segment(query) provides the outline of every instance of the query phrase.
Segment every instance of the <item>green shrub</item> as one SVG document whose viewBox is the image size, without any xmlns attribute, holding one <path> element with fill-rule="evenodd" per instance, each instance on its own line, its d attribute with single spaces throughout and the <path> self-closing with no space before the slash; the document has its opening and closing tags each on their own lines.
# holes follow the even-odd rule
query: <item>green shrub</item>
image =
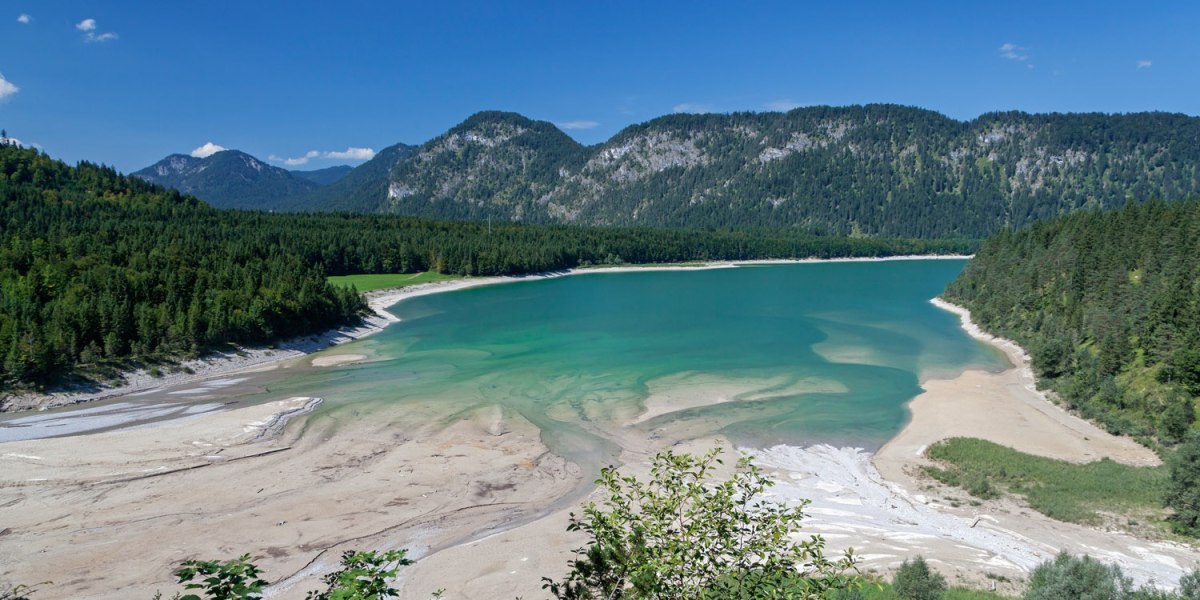
<svg viewBox="0 0 1200 600">
<path fill-rule="evenodd" d="M 309 592 L 306 596 L 306 600 L 381 600 L 398 596 L 399 592 L 387 584 L 387 580 L 395 578 L 401 566 L 412 564 L 411 560 L 405 558 L 406 550 L 393 550 L 381 553 L 370 551 L 345 551 L 342 556 L 342 569 L 324 576 L 323 581 L 329 586 L 325 592 Z"/>
<path fill-rule="evenodd" d="M 1175 511 L 1170 520 L 1173 526 L 1180 532 L 1193 535 L 1200 531 L 1200 434 L 1193 433 L 1179 446 L 1169 461 L 1169 478 L 1163 497 L 1163 504 Z"/>
<path fill-rule="evenodd" d="M 774 482 L 743 457 L 734 475 L 722 483 L 709 482 L 712 470 L 720 463 L 718 449 L 699 458 L 666 450 L 653 457 L 650 481 L 620 475 L 615 468 L 604 468 L 597 483 L 607 495 L 601 504 L 587 503 L 580 518 L 572 514 L 569 530 L 586 532 L 591 541 L 577 552 L 567 576 L 561 582 L 545 578 L 545 587 L 558 599 L 606 598 L 610 599 L 759 598 L 824 598 L 830 591 L 855 587 L 860 583 L 850 551 L 837 561 L 824 557 L 824 541 L 818 535 L 796 544 L 791 541 L 803 517 L 802 506 L 788 507 L 761 499 L 763 493 Z"/>
<path fill-rule="evenodd" d="M 245 554 L 240 557 L 226 562 L 189 560 L 184 562 L 175 574 L 187 590 L 195 589 L 204 590 L 205 596 L 190 594 L 183 595 L 179 600 L 249 600 L 262 598 L 262 589 L 270 583 L 259 578 L 260 569 L 250 561 L 250 554 Z M 201 578 L 200 582 L 192 583 L 197 577 Z"/>
<path fill-rule="evenodd" d="M 947 588 L 945 578 L 929 568 L 923 557 L 918 556 L 912 561 L 904 561 L 894 577 L 893 585 L 897 598 L 904 600 L 939 600 Z"/>
<path fill-rule="evenodd" d="M 1119 567 L 1106 565 L 1088 556 L 1074 557 L 1063 551 L 1054 559 L 1038 566 L 1031 575 L 1028 589 L 1023 600 L 1122 600 L 1131 596 L 1134 592 L 1131 580 L 1123 575 Z"/>
</svg>

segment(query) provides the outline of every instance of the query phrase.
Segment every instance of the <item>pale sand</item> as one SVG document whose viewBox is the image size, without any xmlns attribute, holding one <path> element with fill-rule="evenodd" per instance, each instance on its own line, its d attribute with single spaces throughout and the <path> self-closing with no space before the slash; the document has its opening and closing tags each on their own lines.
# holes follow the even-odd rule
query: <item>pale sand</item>
<svg viewBox="0 0 1200 600">
<path fill-rule="evenodd" d="M 1129 465 L 1157 465 L 1162 463 L 1154 452 L 1127 437 L 1117 437 L 1055 405 L 1039 390 L 1027 354 L 1014 342 L 987 334 L 976 326 L 965 309 L 935 298 L 932 303 L 959 316 L 965 329 L 971 336 L 991 344 L 1003 351 L 1013 367 L 1000 373 L 969 371 L 952 380 L 931 380 L 923 383 L 924 392 L 910 403 L 913 420 L 876 455 L 875 463 L 885 475 L 894 479 L 895 469 L 921 455 L 925 447 L 941 439 L 954 436 L 982 438 L 1028 453 L 1075 462 L 1088 462 L 1105 457 Z"/>
<path fill-rule="evenodd" d="M 350 408 L 281 432 L 271 426 L 276 414 L 310 404 L 303 398 L 143 428 L 91 435 L 0 444 L 0 580 L 31 583 L 51 579 L 55 583 L 38 590 L 37 598 L 150 598 L 156 589 L 175 591 L 171 571 L 185 558 L 231 558 L 248 551 L 270 580 L 279 582 L 270 597 L 302 599 L 305 591 L 319 588 L 319 576 L 334 569 L 342 550 L 407 547 L 415 557 L 530 521 L 577 488 L 580 476 L 574 466 L 547 452 L 533 425 L 492 405 L 456 418 L 433 403 L 415 412 L 372 408 L 369 420 Z M 253 442 L 274 429 L 277 435 Z"/>
<path fill-rule="evenodd" d="M 698 408 L 733 402 L 751 402 L 775 399 L 784 396 L 795 396 L 807 393 L 843 393 L 848 390 L 841 382 L 813 377 L 803 378 L 797 381 L 784 377 L 765 379 L 744 378 L 740 379 L 721 377 L 703 373 L 682 373 L 652 380 L 646 383 L 648 395 L 643 402 L 645 410 L 629 423 L 639 424 L 661 416 Z"/>
<path fill-rule="evenodd" d="M 323 354 L 320 356 L 314 357 L 311 361 L 311 365 L 315 367 L 328 367 L 356 363 L 364 360 L 368 357 L 363 354 Z"/>
<path fill-rule="evenodd" d="M 1058 409 L 1037 392 L 1025 356 L 1014 343 L 998 342 L 1016 366 L 999 373 L 968 371 L 953 379 L 925 381 L 925 392 L 911 403 L 912 422 L 874 457 L 858 449 L 817 446 L 807 448 L 781 447 L 749 452 L 758 464 L 776 476 L 778 483 L 769 493 L 774 500 L 791 503 L 809 498 L 804 534 L 822 534 L 831 553 L 854 547 L 865 572 L 888 575 L 907 559 L 919 554 L 957 583 L 1017 594 L 1031 570 L 1064 549 L 1117 564 L 1139 583 L 1173 587 L 1181 575 L 1200 566 L 1200 552 L 1187 545 L 1138 538 L 1115 529 L 1092 528 L 1053 521 L 1012 500 L 991 501 L 975 507 L 965 493 L 940 486 L 918 476 L 915 467 L 923 462 L 921 449 L 949 436 L 978 436 L 1031 452 L 1078 462 L 1106 456 L 1132 464 L 1157 464 L 1157 456 L 1127 439 L 1114 437 Z M 561 576 L 571 552 L 583 539 L 565 533 L 568 510 L 492 537 L 431 555 L 407 570 L 402 597 L 413 600 L 425 598 L 430 590 L 445 588 L 452 597 L 478 600 L 501 597 L 545 597 L 536 578 Z M 685 375 L 652 386 L 645 414 L 624 421 L 625 427 L 605 432 L 627 449 L 622 456 L 623 472 L 645 475 L 647 456 L 662 446 L 673 445 L 684 451 L 703 452 L 711 443 L 693 439 L 679 423 L 659 420 L 662 426 L 646 431 L 648 418 L 733 399 L 771 386 Z M 1009 578 L 1007 583 L 987 578 L 988 573 Z M 967 330 L 977 337 L 986 336 L 968 325 Z"/>
<path fill-rule="evenodd" d="M 369 419 L 349 407 L 283 430 L 277 437 L 247 444 L 248 436 L 281 407 L 256 407 L 119 433 L 0 444 L 0 522 L 11 531 L 0 536 L 0 579 L 30 582 L 53 577 L 58 583 L 38 595 L 45 598 L 124 597 L 171 587 L 170 569 L 184 558 L 218 558 L 250 552 L 272 580 L 283 580 L 270 597 L 299 598 L 333 567 L 340 549 L 408 547 L 420 561 L 402 572 L 405 598 L 424 598 L 441 586 L 455 598 L 542 597 L 540 576 L 560 576 L 580 538 L 567 534 L 563 498 L 573 499 L 581 482 L 577 468 L 546 452 L 534 426 L 493 406 L 466 416 L 445 414 L 435 402 L 419 411 L 396 414 L 372 406 Z M 1126 440 L 1111 437 L 1051 405 L 1035 392 L 1023 356 L 1015 349 L 1014 368 L 1000 373 L 966 372 L 951 381 L 925 381 L 927 392 L 912 402 L 913 422 L 875 457 L 850 449 L 780 447 L 757 453 L 757 460 L 778 474 L 781 484 L 772 491 L 777 499 L 814 498 L 807 530 L 826 534 L 832 547 L 853 546 L 865 554 L 864 568 L 886 572 L 917 552 L 958 580 L 983 584 L 985 571 L 1018 579 L 1062 548 L 1118 563 L 1139 581 L 1169 584 L 1200 563 L 1194 548 L 1051 521 L 1010 500 L 969 507 L 966 496 L 914 476 L 918 449 L 946 436 L 976 435 L 1030 451 L 1078 461 L 1106 455 L 1130 463 L 1154 463 L 1155 456 Z M 700 452 L 713 442 L 687 441 L 712 426 L 701 419 L 647 421 L 614 411 L 587 424 L 620 445 L 626 472 L 644 473 L 647 456 L 664 445 Z M 512 280 L 453 282 L 465 287 Z M 376 305 L 391 304 L 396 298 L 378 294 Z M 668 415 L 669 405 L 650 406 Z"/>
</svg>

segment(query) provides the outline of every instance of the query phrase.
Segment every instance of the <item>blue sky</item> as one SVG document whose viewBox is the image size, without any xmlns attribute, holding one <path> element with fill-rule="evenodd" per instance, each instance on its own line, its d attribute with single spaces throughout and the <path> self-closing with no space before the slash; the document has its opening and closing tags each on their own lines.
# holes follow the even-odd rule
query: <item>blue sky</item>
<svg viewBox="0 0 1200 600">
<path fill-rule="evenodd" d="M 482 109 L 508 110 L 556 123 L 582 143 L 600 143 L 624 127 L 676 111 L 763 111 L 817 104 L 900 103 L 928 108 L 965 121 L 992 110 L 1133 112 L 1151 109 L 1200 115 L 1200 2 L 727 2 L 286 2 L 99 2 L 0 0 L 0 128 L 65 160 L 103 162 L 131 172 L 174 152 L 187 153 L 208 143 L 242 150 L 279 165 L 307 169 L 357 162 L 374 151 L 397 142 L 422 143 Z"/>
</svg>

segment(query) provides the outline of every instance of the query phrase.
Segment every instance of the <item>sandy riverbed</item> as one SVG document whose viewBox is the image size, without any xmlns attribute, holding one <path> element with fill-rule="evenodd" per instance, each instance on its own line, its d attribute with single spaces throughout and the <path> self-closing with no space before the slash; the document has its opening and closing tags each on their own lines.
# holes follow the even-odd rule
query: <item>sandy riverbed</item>
<svg viewBox="0 0 1200 600">
<path fill-rule="evenodd" d="M 435 404 L 401 414 L 373 411 L 367 420 L 352 409 L 331 410 L 314 420 L 297 412 L 312 408 L 310 399 L 290 399 L 283 404 L 238 408 L 145 428 L 85 436 L 0 443 L 0 579 L 27 582 L 55 579 L 38 598 L 110 598 L 152 595 L 155 589 L 172 590 L 170 569 L 183 559 L 230 557 L 249 551 L 275 585 L 270 598 L 301 598 L 335 563 L 341 549 L 406 547 L 420 561 L 403 571 L 404 598 L 424 598 L 441 587 L 453 598 L 542 597 L 540 577 L 561 575 L 579 538 L 566 534 L 568 508 L 559 499 L 576 497 L 583 482 L 576 467 L 548 453 L 533 425 L 496 407 L 482 407 L 467 415 L 444 415 Z M 1107 455 L 1124 462 L 1150 464 L 1156 457 L 1128 441 L 1112 437 L 1061 411 L 1035 392 L 1020 349 L 1006 348 L 1016 368 L 999 373 L 968 371 L 953 379 L 925 381 L 926 392 L 912 402 L 913 421 L 874 457 L 852 449 L 780 447 L 757 452 L 757 460 L 778 475 L 777 499 L 813 498 L 808 527 L 827 536 L 833 549 L 852 545 L 863 555 L 865 568 L 885 572 L 919 551 L 945 572 L 976 583 L 986 571 L 1017 579 L 1061 548 L 1114 560 L 1138 579 L 1169 583 L 1199 563 L 1194 549 L 1054 522 L 1010 502 L 955 508 L 945 499 L 949 493 L 913 476 L 921 448 L 943 437 L 972 434 L 1032 452 L 1079 461 Z M 662 445 L 689 439 L 686 430 L 646 429 L 647 419 L 626 415 L 605 427 L 624 450 L 622 460 L 634 473 L 643 470 L 646 457 Z M 371 295 L 371 304 L 379 310 L 407 296 L 513 280 L 490 277 Z M 715 401 L 741 401 L 736 388 L 714 395 Z M 277 415 L 290 412 L 297 423 L 280 431 Z M 682 447 L 700 452 L 714 441 L 690 440 Z M 659 416 L 672 412 L 664 399 L 648 408 Z"/>
<path fill-rule="evenodd" d="M 821 534 L 833 553 L 852 547 L 860 557 L 862 570 L 887 575 L 905 559 L 919 554 L 957 583 L 1017 593 L 1032 568 L 1063 550 L 1090 555 L 1118 565 L 1138 582 L 1173 587 L 1181 575 L 1200 566 L 1200 551 L 1178 543 L 1140 539 L 1121 531 L 1098 529 L 1053 521 L 1012 500 L 991 501 L 974 507 L 964 493 L 935 484 L 917 474 L 925 446 L 954 435 L 981 437 L 1034 454 L 1081 462 L 1107 457 L 1132 465 L 1158 464 L 1158 456 L 1128 439 L 1112 436 L 1050 403 L 1035 387 L 1027 356 L 1011 341 L 995 339 L 977 330 L 963 309 L 937 301 L 938 306 L 961 315 L 968 333 L 1005 351 L 1013 367 L 998 373 L 969 370 L 952 379 L 924 381 L 924 392 L 911 402 L 912 420 L 901 433 L 874 456 L 853 448 L 781 446 L 764 450 L 746 450 L 778 478 L 771 492 L 774 499 L 785 502 L 810 499 L 804 534 Z M 542 597 L 536 576 L 561 573 L 567 550 L 580 542 L 564 534 L 568 510 L 518 528 L 430 556 L 410 569 L 403 598 L 417 600 L 432 589 L 445 588 L 458 598 Z M 651 448 L 635 436 L 617 434 L 630 449 L 622 457 L 628 472 L 642 473 Z M 709 403 L 744 400 L 735 381 L 698 394 Z M 648 401 L 647 414 L 658 416 L 671 412 L 671 398 L 661 394 Z M 692 440 L 683 447 L 699 453 L 714 443 L 728 447 L 724 440 Z M 626 423 L 627 429 L 649 420 L 641 416 Z M 660 434 L 664 443 L 687 432 Z M 684 398 L 676 410 L 697 404 Z M 1008 582 L 986 577 L 990 574 L 1007 578 Z"/>
<path fill-rule="evenodd" d="M 272 597 L 302 598 L 305 591 L 318 588 L 318 576 L 333 569 L 343 549 L 407 547 L 414 557 L 535 518 L 554 500 L 576 488 L 579 478 L 574 466 L 547 452 L 531 424 L 496 407 L 483 408 L 442 425 L 430 425 L 448 417 L 432 406 L 418 414 L 392 414 L 380 409 L 364 420 L 348 410 L 256 442 L 276 413 L 306 403 L 298 398 L 283 405 L 266 404 L 148 428 L 73 437 L 0 444 L 0 523 L 0 579 L 16 582 L 55 581 L 38 592 L 38 598 L 150 598 L 156 589 L 175 590 L 170 572 L 181 560 L 192 558 L 231 558 L 248 551 L 272 581 L 281 581 Z"/>
</svg>

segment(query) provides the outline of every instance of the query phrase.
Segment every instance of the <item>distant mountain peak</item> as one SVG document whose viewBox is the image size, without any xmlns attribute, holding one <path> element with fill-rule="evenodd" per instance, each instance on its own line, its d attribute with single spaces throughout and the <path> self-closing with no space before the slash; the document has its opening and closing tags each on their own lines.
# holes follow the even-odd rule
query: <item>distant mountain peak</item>
<svg viewBox="0 0 1200 600">
<path fill-rule="evenodd" d="M 283 208 L 288 200 L 299 197 L 319 187 L 318 183 L 295 175 L 284 169 L 272 166 L 246 153 L 236 150 L 222 150 L 202 158 L 180 154 L 173 154 L 156 163 L 131 175 L 193 195 L 216 207 L 225 208 L 262 209 L 266 210 Z"/>
</svg>

